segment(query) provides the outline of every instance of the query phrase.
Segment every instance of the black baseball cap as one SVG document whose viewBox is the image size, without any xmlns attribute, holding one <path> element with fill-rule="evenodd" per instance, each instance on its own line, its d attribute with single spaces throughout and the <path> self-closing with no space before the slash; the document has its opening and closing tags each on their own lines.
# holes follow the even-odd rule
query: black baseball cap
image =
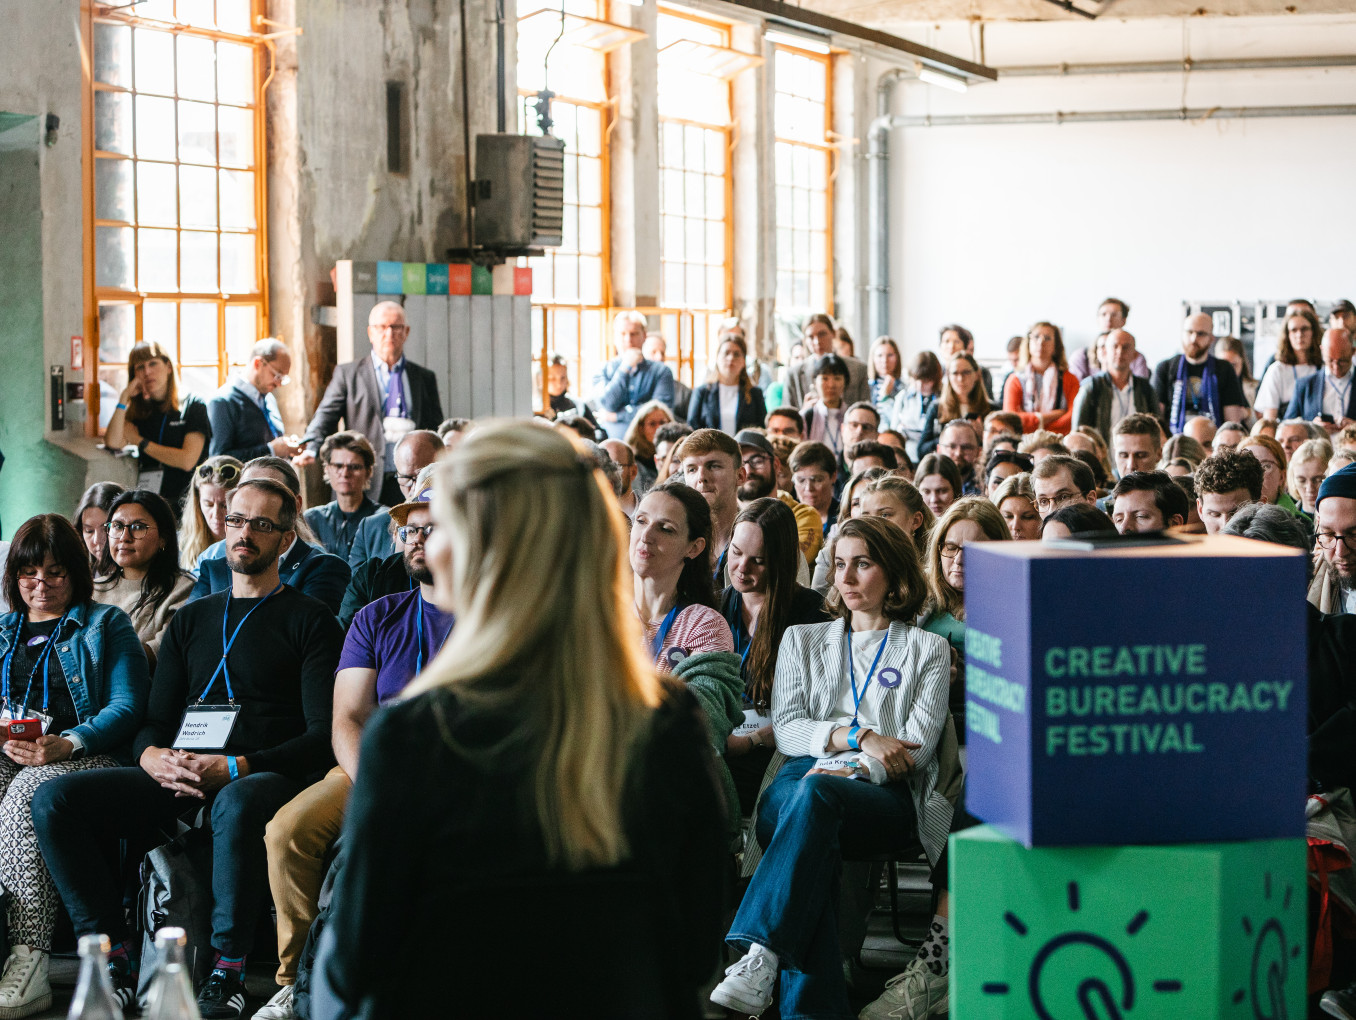
<svg viewBox="0 0 1356 1020">
<path fill-rule="evenodd" d="M 769 459 L 775 459 L 776 455 L 770 443 L 765 435 L 752 429 L 745 429 L 739 431 L 734 437 L 736 442 L 742 447 L 753 447 L 766 454 Z"/>
<path fill-rule="evenodd" d="M 1335 303 L 1330 313 L 1343 314 L 1356 314 L 1356 306 L 1349 299 L 1341 299 Z"/>
</svg>

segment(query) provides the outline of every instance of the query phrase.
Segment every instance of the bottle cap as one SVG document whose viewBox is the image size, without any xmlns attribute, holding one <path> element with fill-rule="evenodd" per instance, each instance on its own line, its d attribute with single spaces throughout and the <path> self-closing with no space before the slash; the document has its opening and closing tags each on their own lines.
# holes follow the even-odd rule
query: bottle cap
<svg viewBox="0 0 1356 1020">
<path fill-rule="evenodd" d="M 155 935 L 155 943 L 157 947 L 163 947 L 172 944 L 183 946 L 187 945 L 186 932 L 182 927 L 165 927 L 158 930 Z"/>
<path fill-rule="evenodd" d="M 80 937 L 78 944 L 79 954 L 83 956 L 98 952 L 106 955 L 112 947 L 108 936 L 101 934 L 88 934 Z"/>
</svg>

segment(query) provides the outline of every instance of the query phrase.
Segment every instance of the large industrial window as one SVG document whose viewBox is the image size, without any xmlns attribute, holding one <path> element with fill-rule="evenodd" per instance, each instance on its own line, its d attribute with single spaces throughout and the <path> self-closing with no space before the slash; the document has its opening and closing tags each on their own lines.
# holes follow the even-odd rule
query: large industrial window
<svg viewBox="0 0 1356 1020">
<path fill-rule="evenodd" d="M 813 312 L 832 312 L 831 161 L 834 153 L 829 143 L 831 100 L 830 57 L 778 45 L 774 52 L 775 110 L 774 114 L 776 211 L 776 303 L 778 319 L 800 319 Z"/>
<path fill-rule="evenodd" d="M 548 87 L 558 95 L 550 106 L 554 124 L 550 132 L 565 142 L 565 199 L 563 244 L 527 261 L 533 271 L 534 334 L 539 345 L 538 358 L 559 352 L 569 360 L 573 394 L 583 397 L 604 353 L 609 292 L 608 163 L 604 141 L 607 119 L 605 75 L 605 50 L 632 35 L 612 32 L 599 19 L 598 0 L 566 0 L 564 20 L 559 7 L 542 0 L 519 0 L 517 80 L 520 88 L 519 127 L 526 134 L 540 134 L 534 98 L 537 91 Z"/>
<path fill-rule="evenodd" d="M 658 108 L 660 117 L 661 304 L 669 307 L 711 310 L 729 309 L 732 300 L 730 211 L 732 179 L 730 161 L 731 97 L 728 79 L 720 75 L 718 62 L 731 45 L 729 27 L 665 8 L 658 13 L 656 40 L 659 52 Z"/>
<path fill-rule="evenodd" d="M 91 94 L 86 149 L 93 204 L 92 242 L 86 245 L 94 294 L 90 346 L 104 398 L 125 386 L 127 353 L 138 339 L 157 341 L 176 355 L 182 388 L 206 395 L 224 382 L 232 366 L 242 364 L 266 321 L 266 255 L 260 43 L 253 33 L 254 0 L 145 0 L 134 7 L 99 8 L 89 22 Z"/>
</svg>

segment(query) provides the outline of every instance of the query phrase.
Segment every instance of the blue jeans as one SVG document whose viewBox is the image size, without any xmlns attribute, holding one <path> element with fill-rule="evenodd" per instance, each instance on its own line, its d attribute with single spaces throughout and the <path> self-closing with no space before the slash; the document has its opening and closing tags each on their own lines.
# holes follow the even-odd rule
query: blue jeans
<svg viewBox="0 0 1356 1020">
<path fill-rule="evenodd" d="M 837 925 L 838 893 L 842 860 L 874 856 L 898 850 L 916 839 L 916 814 L 908 782 L 879 786 L 835 776 L 805 775 L 817 759 L 799 756 L 785 763 L 763 795 L 756 823 L 757 840 L 766 849 L 733 921 L 726 942 L 745 952 L 753 942 L 772 950 L 779 957 L 780 1012 L 783 1020 L 853 1020 L 841 963 Z"/>
<path fill-rule="evenodd" d="M 105 850 L 120 837 L 155 837 L 156 828 L 202 802 L 174 797 L 139 767 L 101 769 L 62 776 L 42 785 L 32 799 L 32 815 L 38 843 L 77 934 L 104 933 L 115 943 L 129 938 L 118 877 L 109 865 Z M 258 919 L 269 900 L 264 832 L 270 818 L 303 788 L 300 782 L 276 773 L 255 773 L 231 782 L 209 797 L 213 845 L 213 947 L 226 956 L 244 956 L 252 949 Z"/>
</svg>

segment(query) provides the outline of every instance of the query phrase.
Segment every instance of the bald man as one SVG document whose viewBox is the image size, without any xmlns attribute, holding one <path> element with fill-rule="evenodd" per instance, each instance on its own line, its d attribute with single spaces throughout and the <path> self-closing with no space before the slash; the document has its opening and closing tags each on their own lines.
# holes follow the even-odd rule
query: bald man
<svg viewBox="0 0 1356 1020">
<path fill-rule="evenodd" d="M 341 417 L 346 427 L 367 437 L 377 455 L 368 494 L 388 507 L 404 500 L 397 475 L 394 448 L 401 438 L 415 429 L 436 430 L 443 418 L 436 378 L 432 372 L 404 357 L 404 348 L 410 334 L 403 307 L 395 301 L 378 302 L 369 314 L 367 331 L 372 354 L 336 368 L 302 441 L 304 451 L 293 461 L 299 466 L 312 462 L 321 442 L 338 430 Z"/>
<path fill-rule="evenodd" d="M 1073 405 L 1073 429 L 1086 425 L 1097 429 L 1109 446 L 1113 428 L 1124 418 L 1136 413 L 1158 414 L 1158 401 L 1151 382 L 1134 374 L 1133 368 L 1139 357 L 1134 336 L 1122 329 L 1112 329 L 1103 342 L 1103 370 L 1088 377 L 1080 384 L 1080 392 Z"/>
<path fill-rule="evenodd" d="M 1345 328 L 1331 328 L 1324 333 L 1320 346 L 1324 369 L 1301 380 L 1297 384 L 1287 412 L 1286 418 L 1300 418 L 1317 423 L 1331 436 L 1351 424 L 1356 417 L 1356 396 L 1352 384 L 1353 341 L 1351 332 Z"/>
<path fill-rule="evenodd" d="M 1158 363 L 1153 380 L 1162 415 L 1168 422 L 1172 435 L 1183 432 L 1187 419 L 1196 415 L 1208 416 L 1217 426 L 1225 421 L 1243 421 L 1249 413 L 1241 385 L 1231 365 L 1211 354 L 1215 339 L 1211 315 L 1197 312 L 1184 321 L 1181 353 Z"/>
</svg>

